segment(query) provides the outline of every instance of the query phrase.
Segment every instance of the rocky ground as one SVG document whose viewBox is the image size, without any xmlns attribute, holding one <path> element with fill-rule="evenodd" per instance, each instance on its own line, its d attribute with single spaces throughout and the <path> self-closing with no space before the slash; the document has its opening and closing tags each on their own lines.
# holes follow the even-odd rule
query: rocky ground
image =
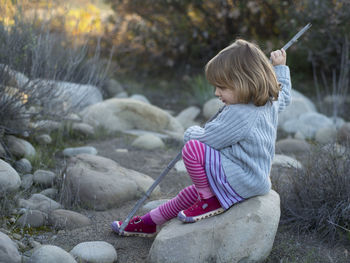
<svg viewBox="0 0 350 263">
<path fill-rule="evenodd" d="M 113 220 L 120 219 L 124 219 L 134 206 L 137 200 L 125 203 L 123 206 L 102 212 L 90 211 L 80 209 L 79 212 L 87 216 L 92 220 L 93 224 L 89 226 L 70 231 L 47 232 L 34 237 L 39 243 L 56 245 L 68 251 L 81 242 L 90 241 L 105 241 L 111 244 L 115 247 L 118 254 L 118 262 L 146 262 L 147 256 L 153 242 L 154 238 L 123 237 L 118 236 L 111 231 L 110 224 Z M 181 148 L 181 144 L 174 141 L 167 141 L 167 148 L 160 150 L 144 150 L 131 147 L 132 137 L 124 135 L 97 141 L 86 141 L 87 145 L 95 147 L 98 151 L 99 155 L 112 159 L 127 168 L 137 170 L 156 179 L 166 166 L 176 155 Z M 319 238 L 314 235 L 300 234 L 281 225 L 279 229 L 275 240 L 274 247 L 271 254 L 265 263 L 274 262 L 337 262 L 342 263 L 348 262 L 349 259 L 347 247 L 343 245 L 333 247 L 321 242 Z M 180 190 L 191 183 L 186 173 L 178 173 L 173 168 L 160 184 L 162 195 L 156 199 L 172 198 Z M 127 151 L 118 151 L 116 149 L 127 149 Z"/>
</svg>

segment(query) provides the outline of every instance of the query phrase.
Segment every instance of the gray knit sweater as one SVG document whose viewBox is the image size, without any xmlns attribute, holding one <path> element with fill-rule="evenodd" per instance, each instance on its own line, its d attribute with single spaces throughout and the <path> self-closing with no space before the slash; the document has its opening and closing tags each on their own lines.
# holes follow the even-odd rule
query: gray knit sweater
<svg viewBox="0 0 350 263">
<path fill-rule="evenodd" d="M 187 129 L 184 134 L 184 141 L 193 140 L 198 140 L 219 151 L 220 152 L 222 164 L 227 180 L 232 188 L 243 198 L 247 198 L 268 193 L 271 188 L 271 183 L 269 175 L 271 168 L 271 164 L 274 156 L 278 117 L 278 113 L 288 106 L 291 100 L 290 92 L 291 88 L 290 74 L 288 66 L 279 65 L 274 67 L 276 75 L 282 89 L 279 95 L 278 100 L 258 107 L 251 103 L 247 104 L 235 104 L 226 106 L 222 112 L 212 121 L 208 123 L 202 128 L 198 126 L 193 126 Z"/>
</svg>

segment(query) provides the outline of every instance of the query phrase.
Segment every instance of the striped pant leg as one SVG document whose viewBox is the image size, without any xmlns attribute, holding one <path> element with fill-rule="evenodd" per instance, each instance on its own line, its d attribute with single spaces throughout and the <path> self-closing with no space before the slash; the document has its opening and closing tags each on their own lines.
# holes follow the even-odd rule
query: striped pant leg
<svg viewBox="0 0 350 263">
<path fill-rule="evenodd" d="M 189 140 L 185 145 L 182 151 L 182 155 L 183 161 L 191 179 L 197 189 L 201 199 L 206 199 L 214 196 L 209 184 L 205 168 L 205 145 L 197 140 Z"/>
<path fill-rule="evenodd" d="M 198 200 L 199 196 L 195 186 L 192 185 L 187 187 L 180 191 L 178 195 L 174 198 L 154 209 L 149 213 L 152 219 L 155 224 L 160 225 L 173 218 L 177 216 L 179 212 L 188 208 L 194 204 Z"/>
</svg>

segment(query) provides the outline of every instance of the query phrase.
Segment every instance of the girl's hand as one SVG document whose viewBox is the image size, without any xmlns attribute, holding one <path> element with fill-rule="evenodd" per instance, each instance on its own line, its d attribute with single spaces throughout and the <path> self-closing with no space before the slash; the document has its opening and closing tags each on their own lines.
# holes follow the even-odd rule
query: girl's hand
<svg viewBox="0 0 350 263">
<path fill-rule="evenodd" d="M 279 50 L 278 50 L 271 52 L 270 56 L 270 60 L 271 60 L 273 66 L 280 65 L 286 65 L 286 59 L 287 55 L 285 50 L 283 49 Z"/>
</svg>

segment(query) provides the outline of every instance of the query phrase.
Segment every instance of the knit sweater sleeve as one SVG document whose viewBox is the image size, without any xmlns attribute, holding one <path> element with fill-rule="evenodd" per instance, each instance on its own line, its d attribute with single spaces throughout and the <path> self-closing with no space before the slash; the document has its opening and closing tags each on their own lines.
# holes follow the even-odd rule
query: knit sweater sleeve
<svg viewBox="0 0 350 263">
<path fill-rule="evenodd" d="M 280 112 L 282 111 L 290 104 L 291 100 L 291 81 L 289 67 L 284 65 L 279 65 L 274 67 L 276 75 L 278 81 L 281 85 L 282 90 L 280 92 L 278 98 L 279 106 L 278 111 Z"/>
<path fill-rule="evenodd" d="M 198 126 L 194 126 L 190 127 L 185 131 L 184 136 L 184 141 L 185 143 L 190 140 L 198 140 L 204 143 L 217 150 L 219 150 L 232 145 L 243 139 L 247 132 L 246 132 L 255 117 L 252 110 L 246 109 L 252 107 L 247 105 L 241 104 L 236 104 L 227 106 L 224 111 L 219 114 L 217 118 L 210 122 L 205 125 L 204 128 Z"/>
</svg>

